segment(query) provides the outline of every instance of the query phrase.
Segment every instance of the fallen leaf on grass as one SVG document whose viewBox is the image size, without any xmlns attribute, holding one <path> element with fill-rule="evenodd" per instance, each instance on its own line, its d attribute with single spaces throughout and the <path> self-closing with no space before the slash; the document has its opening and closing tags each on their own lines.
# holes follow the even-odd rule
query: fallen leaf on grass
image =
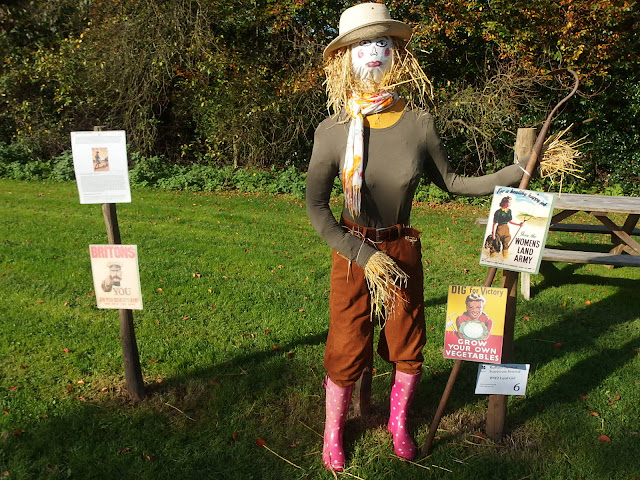
<svg viewBox="0 0 640 480">
<path fill-rule="evenodd" d="M 18 436 L 23 434 L 24 433 L 26 432 L 23 430 L 16 429 L 18 430 L 12 430 L 12 435 Z"/>
<path fill-rule="evenodd" d="M 591 416 L 595 416 L 595 417 L 599 416 L 599 413 L 595 411 L 592 411 L 588 414 Z"/>
<path fill-rule="evenodd" d="M 149 455 L 145 454 L 144 456 L 148 461 L 152 462 L 154 461 L 154 457 L 153 457 Z"/>
<path fill-rule="evenodd" d="M 129 452 L 132 449 L 129 447 L 124 447 L 126 448 L 119 449 L 117 452 L 117 454 L 121 454 Z"/>
<path fill-rule="evenodd" d="M 556 342 L 553 346 L 553 348 L 560 349 L 558 348 L 562 348 L 563 344 L 560 342 Z"/>
<path fill-rule="evenodd" d="M 63 351 L 63 353 L 69 353 L 69 348 L 65 348 L 61 351 Z"/>
<path fill-rule="evenodd" d="M 580 393 L 579 396 L 582 399 L 586 399 L 589 397 L 586 394 Z"/>
<path fill-rule="evenodd" d="M 616 396 L 616 397 L 612 399 L 612 401 L 608 403 L 609 406 L 613 405 L 613 404 L 621 399 L 620 395 Z"/>
<path fill-rule="evenodd" d="M 3 413 L 7 415 L 9 415 L 9 411 L 5 409 L 2 409 Z"/>
<path fill-rule="evenodd" d="M 590 304 L 591 306 L 591 301 L 587 301 L 589 300 L 585 301 L 585 305 L 589 306 Z"/>
<path fill-rule="evenodd" d="M 233 441 L 237 441 L 239 438 L 239 434 L 238 432 L 234 432 L 232 435 L 232 437 Z"/>
<path fill-rule="evenodd" d="M 609 443 L 611 442 L 611 439 L 606 435 L 601 435 L 597 438 L 602 442 Z"/>
<path fill-rule="evenodd" d="M 261 438 L 259 436 L 256 440 L 256 446 L 258 446 L 260 448 L 264 447 L 266 444 L 266 442 Z"/>
<path fill-rule="evenodd" d="M 274 351 L 279 349 L 279 346 L 277 345 L 273 345 L 272 350 L 274 350 Z"/>
<path fill-rule="evenodd" d="M 20 387 L 17 385 L 13 385 L 15 386 L 11 386 L 9 389 L 10 392 L 14 391 L 18 388 Z"/>
</svg>

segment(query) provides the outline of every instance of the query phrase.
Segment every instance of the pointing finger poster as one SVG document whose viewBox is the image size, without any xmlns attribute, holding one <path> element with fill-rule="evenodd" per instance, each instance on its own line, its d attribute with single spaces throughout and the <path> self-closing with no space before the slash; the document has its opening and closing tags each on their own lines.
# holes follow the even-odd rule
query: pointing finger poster
<svg viewBox="0 0 640 480">
<path fill-rule="evenodd" d="M 137 249 L 137 245 L 90 245 L 90 251 L 95 293 L 98 308 L 105 309 L 119 309 L 142 310 L 142 304 Z"/>
</svg>

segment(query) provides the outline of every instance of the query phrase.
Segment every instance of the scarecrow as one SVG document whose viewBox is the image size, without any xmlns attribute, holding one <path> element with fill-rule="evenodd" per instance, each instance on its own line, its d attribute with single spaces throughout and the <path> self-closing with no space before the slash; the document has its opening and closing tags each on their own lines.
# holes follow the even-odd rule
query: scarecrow
<svg viewBox="0 0 640 480">
<path fill-rule="evenodd" d="M 338 36 L 324 50 L 328 106 L 334 112 L 317 127 L 307 180 L 307 211 L 314 228 L 333 250 L 329 306 L 330 322 L 325 352 L 326 419 L 322 459 L 326 467 L 334 471 L 343 471 L 346 461 L 343 446 L 343 431 L 354 385 L 373 355 L 374 316 L 384 318 L 378 348 L 379 355 L 393 366 L 388 430 L 392 435 L 395 453 L 405 459 L 415 458 L 416 448 L 407 426 L 407 414 L 420 377 L 426 338 L 420 232 L 412 227 L 410 217 L 413 195 L 423 175 L 444 190 L 455 194 L 480 195 L 491 193 L 496 185 L 510 186 L 520 180 L 523 171 L 520 165 L 511 165 L 493 174 L 475 178 L 461 177 L 454 172 L 435 127 L 434 119 L 422 106 L 431 85 L 407 46 L 413 30 L 408 24 L 392 19 L 385 5 L 378 3 L 362 3 L 345 10 L 340 19 Z M 344 206 L 340 219 L 333 217 L 329 202 L 335 176 L 340 176 L 344 191 Z"/>
</svg>

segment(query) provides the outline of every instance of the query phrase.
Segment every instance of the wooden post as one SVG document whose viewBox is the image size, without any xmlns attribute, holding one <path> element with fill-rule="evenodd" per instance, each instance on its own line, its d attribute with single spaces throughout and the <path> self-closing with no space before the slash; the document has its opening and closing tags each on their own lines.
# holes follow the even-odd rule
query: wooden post
<svg viewBox="0 0 640 480">
<path fill-rule="evenodd" d="M 136 402 L 141 401 L 145 396 L 145 389 L 142 377 L 141 368 L 135 334 L 133 319 L 133 312 L 129 309 L 119 309 L 118 313 L 120 321 L 120 332 L 125 374 L 125 381 L 126 387 L 132 399 Z M 102 204 L 102 208 L 107 234 L 109 244 L 114 245 L 121 245 L 121 237 L 117 217 L 116 204 Z M 94 131 L 102 131 L 102 126 L 94 127 Z"/>
<path fill-rule="evenodd" d="M 372 377 L 372 366 L 370 365 L 364 369 L 361 375 L 354 385 L 352 396 L 353 413 L 357 416 L 363 416 L 369 413 L 371 409 L 371 399 Z"/>
<path fill-rule="evenodd" d="M 507 300 L 503 338 L 502 359 L 502 363 L 512 363 L 514 358 L 513 351 L 514 327 L 515 323 L 517 294 L 518 272 L 503 270 L 502 273 L 501 288 L 507 288 Z M 508 396 L 502 395 L 489 395 L 489 402 L 487 414 L 486 427 L 487 435 L 494 440 L 499 440 L 502 438 L 506 421 L 507 403 Z"/>
<path fill-rule="evenodd" d="M 517 296 L 518 272 L 503 270 L 502 274 L 501 287 L 507 289 L 507 300 L 503 338 L 502 363 L 511 363 L 514 359 L 514 351 L 513 346 Z M 489 395 L 489 404 L 487 413 L 486 428 L 487 435 L 494 440 L 499 440 L 503 437 L 506 421 L 507 403 L 508 397 L 504 395 Z M 515 160 L 528 156 L 532 153 L 536 138 L 536 131 L 533 127 L 525 129 L 518 129 L 515 147 Z M 528 188 L 530 177 L 525 174 L 518 188 L 524 189 Z M 529 287 L 529 276 L 525 282 Z M 531 296 L 527 290 L 526 297 Z"/>
<path fill-rule="evenodd" d="M 535 143 L 537 130 L 534 128 L 518 128 L 514 150 L 514 163 L 519 163 L 520 160 L 530 155 L 533 149 L 534 143 Z M 530 274 L 526 273 L 522 273 L 521 292 L 526 300 L 530 300 Z"/>
</svg>

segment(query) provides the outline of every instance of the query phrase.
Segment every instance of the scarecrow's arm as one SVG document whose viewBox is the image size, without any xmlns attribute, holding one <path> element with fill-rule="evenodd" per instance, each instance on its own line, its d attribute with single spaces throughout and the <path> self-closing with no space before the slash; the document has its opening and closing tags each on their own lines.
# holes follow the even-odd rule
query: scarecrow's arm
<svg viewBox="0 0 640 480">
<path fill-rule="evenodd" d="M 334 180 L 339 173 L 339 159 L 335 151 L 335 142 L 328 138 L 327 129 L 321 125 L 316 131 L 312 156 L 307 174 L 306 197 L 306 206 L 307 212 L 313 226 L 318 233 L 327 243 L 331 247 L 352 261 L 364 268 L 371 256 L 378 250 L 363 240 L 351 234 L 337 222 L 331 210 L 329 202 Z"/>
<path fill-rule="evenodd" d="M 492 193 L 495 186 L 508 186 L 517 185 L 524 173 L 521 166 L 525 167 L 529 157 L 521 159 L 521 165 L 510 165 L 492 174 L 476 177 L 465 177 L 457 174 L 448 160 L 448 156 L 444 146 L 436 130 L 433 119 L 429 116 L 426 127 L 427 141 L 426 140 L 428 158 L 426 158 L 424 168 L 427 178 L 440 188 L 453 194 L 475 196 L 486 195 Z"/>
</svg>

